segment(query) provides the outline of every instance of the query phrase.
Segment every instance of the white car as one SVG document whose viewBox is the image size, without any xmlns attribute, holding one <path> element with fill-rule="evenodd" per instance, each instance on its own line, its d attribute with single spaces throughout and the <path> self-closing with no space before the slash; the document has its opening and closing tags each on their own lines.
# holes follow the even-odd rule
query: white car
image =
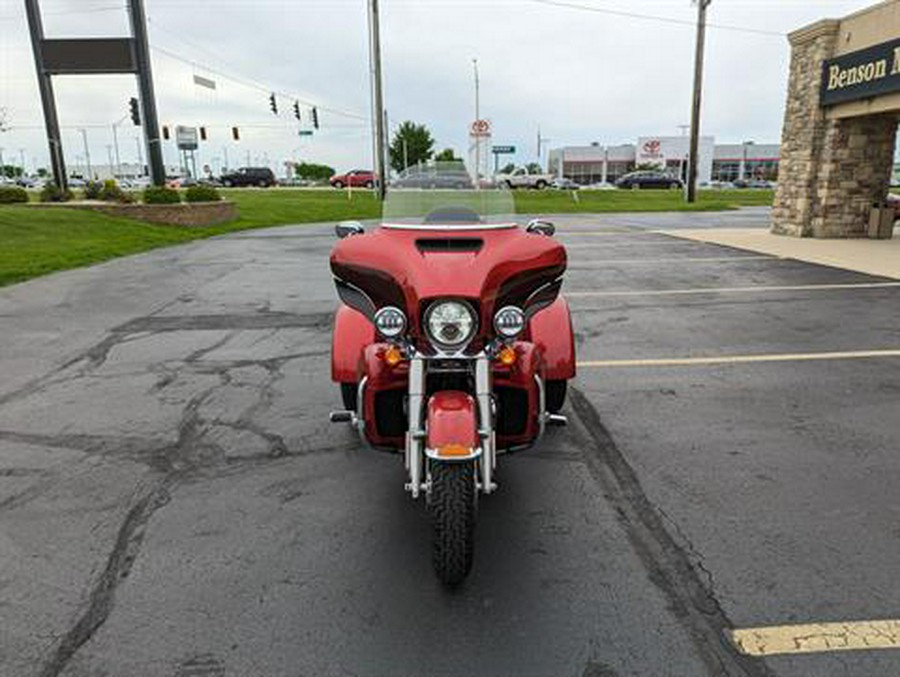
<svg viewBox="0 0 900 677">
<path fill-rule="evenodd" d="M 526 188 L 543 189 L 549 186 L 556 177 L 550 174 L 536 173 L 530 173 L 527 168 L 521 167 L 515 169 L 509 173 L 502 173 L 495 176 L 495 183 L 500 186 L 505 186 L 512 189 L 519 188 Z"/>
</svg>

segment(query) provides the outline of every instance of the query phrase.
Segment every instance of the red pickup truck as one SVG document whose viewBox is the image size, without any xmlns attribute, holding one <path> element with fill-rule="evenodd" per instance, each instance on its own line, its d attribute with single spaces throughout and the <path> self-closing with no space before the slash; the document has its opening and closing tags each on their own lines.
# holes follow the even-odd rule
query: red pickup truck
<svg viewBox="0 0 900 677">
<path fill-rule="evenodd" d="M 339 189 L 346 187 L 356 187 L 373 188 L 376 180 L 376 176 L 373 171 L 365 170 L 353 170 L 342 175 L 336 175 L 330 178 L 330 185 Z"/>
</svg>

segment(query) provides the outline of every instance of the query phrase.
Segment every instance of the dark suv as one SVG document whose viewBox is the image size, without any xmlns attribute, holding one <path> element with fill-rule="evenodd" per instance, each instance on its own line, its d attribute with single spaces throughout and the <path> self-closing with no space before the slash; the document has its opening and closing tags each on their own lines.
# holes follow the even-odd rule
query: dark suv
<svg viewBox="0 0 900 677">
<path fill-rule="evenodd" d="M 226 187 L 237 187 L 250 186 L 269 187 L 277 184 L 276 178 L 272 170 L 266 167 L 242 167 L 235 172 L 223 175 L 221 178 L 222 184 Z"/>
</svg>

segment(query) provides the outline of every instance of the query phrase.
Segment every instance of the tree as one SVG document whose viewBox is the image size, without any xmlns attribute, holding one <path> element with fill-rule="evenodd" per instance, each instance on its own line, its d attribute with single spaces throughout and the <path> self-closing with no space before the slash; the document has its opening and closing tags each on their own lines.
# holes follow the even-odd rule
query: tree
<svg viewBox="0 0 900 677">
<path fill-rule="evenodd" d="M 513 172 L 516 168 L 514 163 L 508 163 L 498 171 L 503 174 L 508 174 Z"/>
<path fill-rule="evenodd" d="M 1 175 L 7 178 L 14 179 L 23 176 L 23 170 L 21 167 L 12 165 L 5 165 L 0 168 L 0 175 Z"/>
<path fill-rule="evenodd" d="M 526 167 L 530 174 L 538 174 L 543 173 L 543 169 L 540 163 L 534 162 L 530 162 Z"/>
<path fill-rule="evenodd" d="M 302 162 L 295 164 L 295 172 L 298 178 L 315 181 L 326 181 L 335 174 L 335 170 L 331 167 L 326 165 Z"/>
<path fill-rule="evenodd" d="M 418 125 L 410 121 L 405 121 L 399 127 L 395 133 L 389 149 L 390 155 L 390 166 L 399 173 L 408 167 L 431 159 L 433 155 L 434 140 L 430 132 L 425 125 Z"/>
<path fill-rule="evenodd" d="M 460 158 L 456 157 L 453 148 L 446 148 L 433 157 L 436 161 L 445 162 L 455 162 L 460 161 Z"/>
</svg>

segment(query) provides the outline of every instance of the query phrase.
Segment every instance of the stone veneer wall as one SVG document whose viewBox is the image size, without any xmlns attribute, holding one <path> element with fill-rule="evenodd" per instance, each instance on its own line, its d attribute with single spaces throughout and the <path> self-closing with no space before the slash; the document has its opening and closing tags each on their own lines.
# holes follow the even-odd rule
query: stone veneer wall
<svg viewBox="0 0 900 677">
<path fill-rule="evenodd" d="M 819 103 L 822 62 L 833 56 L 840 28 L 840 22 L 827 20 L 790 35 L 792 53 L 788 94 L 782 141 L 778 188 L 774 203 L 772 232 L 785 235 L 826 238 L 865 237 L 871 207 L 874 203 L 883 201 L 887 192 L 892 169 L 898 116 L 892 113 L 841 119 L 829 119 Z"/>
<path fill-rule="evenodd" d="M 228 201 L 218 202 L 186 203 L 176 204 L 120 204 L 95 202 L 73 203 L 35 203 L 31 206 L 44 208 L 51 207 L 95 211 L 113 216 L 129 218 L 151 223 L 189 227 L 201 227 L 225 223 L 238 219 L 238 211 L 235 203 Z"/>
</svg>

